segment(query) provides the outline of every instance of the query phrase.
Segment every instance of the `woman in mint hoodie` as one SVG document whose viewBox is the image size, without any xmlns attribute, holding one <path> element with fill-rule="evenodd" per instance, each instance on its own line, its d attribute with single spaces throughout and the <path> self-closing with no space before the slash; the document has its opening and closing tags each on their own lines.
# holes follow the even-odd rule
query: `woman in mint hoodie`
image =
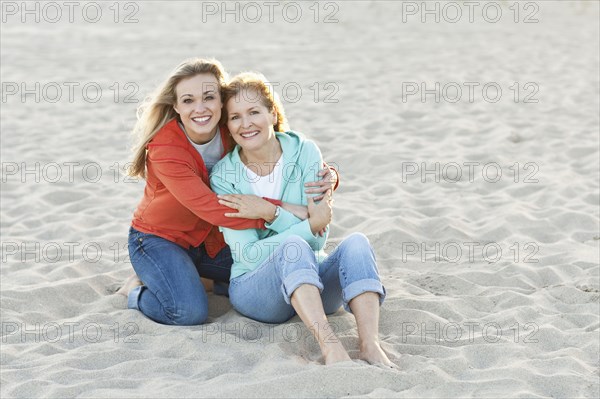
<svg viewBox="0 0 600 399">
<path fill-rule="evenodd" d="M 355 315 L 360 341 L 360 358 L 370 363 L 394 367 L 380 347 L 378 336 L 379 308 L 385 296 L 385 290 L 380 280 L 373 250 L 364 234 L 354 233 L 348 237 L 327 257 L 323 251 L 332 214 L 330 189 L 318 204 L 304 192 L 304 183 L 314 181 L 322 163 L 321 153 L 316 145 L 299 133 L 288 131 L 282 107 L 262 75 L 246 73 L 235 77 L 226 87 L 224 101 L 224 112 L 230 133 L 237 145 L 233 150 L 214 166 L 210 179 L 213 190 L 221 196 L 221 203 L 243 212 L 244 204 L 237 199 L 239 194 L 251 194 L 307 205 L 307 217 L 303 220 L 282 208 L 276 210 L 277 217 L 272 224 L 266 224 L 267 230 L 252 229 L 238 230 L 221 227 L 234 259 L 231 274 L 229 293 L 232 305 L 240 313 L 255 320 L 270 323 L 282 323 L 297 314 L 311 331 L 319 344 L 326 364 L 350 360 L 348 354 L 328 323 L 326 315 L 334 312 L 341 306 Z"/>
</svg>

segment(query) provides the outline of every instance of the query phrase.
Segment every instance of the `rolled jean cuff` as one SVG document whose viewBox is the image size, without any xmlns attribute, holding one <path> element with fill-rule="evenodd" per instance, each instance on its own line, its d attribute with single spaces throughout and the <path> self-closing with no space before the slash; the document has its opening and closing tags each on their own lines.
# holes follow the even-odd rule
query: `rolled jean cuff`
<svg viewBox="0 0 600 399">
<path fill-rule="evenodd" d="M 286 303 L 291 305 L 291 296 L 296 289 L 300 286 L 304 284 L 309 284 L 315 286 L 319 289 L 319 293 L 323 291 L 324 287 L 317 274 L 314 270 L 310 269 L 301 269 L 293 272 L 288 275 L 284 280 L 282 286 L 282 292 Z"/>
<path fill-rule="evenodd" d="M 379 294 L 379 299 L 380 307 L 383 302 L 386 296 L 386 292 L 385 288 L 379 280 L 375 279 L 364 279 L 352 283 L 343 289 L 343 306 L 346 311 L 351 312 L 351 310 L 348 304 L 352 299 L 363 293 L 368 292 L 374 292 Z"/>
<path fill-rule="evenodd" d="M 129 292 L 128 297 L 128 308 L 131 309 L 135 309 L 140 310 L 138 305 L 140 296 L 143 288 L 146 288 L 143 286 L 138 286 L 136 287 L 135 287 Z"/>
</svg>

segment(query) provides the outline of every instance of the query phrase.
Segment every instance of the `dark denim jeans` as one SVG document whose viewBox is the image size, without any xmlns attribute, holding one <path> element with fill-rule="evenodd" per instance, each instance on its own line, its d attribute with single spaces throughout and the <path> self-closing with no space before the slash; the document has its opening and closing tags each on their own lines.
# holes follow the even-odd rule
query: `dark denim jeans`
<svg viewBox="0 0 600 399">
<path fill-rule="evenodd" d="M 230 270 L 233 261 L 229 247 L 225 247 L 215 258 L 210 258 L 207 253 L 203 244 L 187 250 L 170 241 L 154 235 L 141 232 L 131 227 L 128 240 L 130 259 L 133 267 L 144 286 L 137 287 L 130 291 L 128 298 L 128 308 L 137 309 L 149 318 L 162 324 L 177 325 L 195 325 L 204 323 L 208 316 L 208 304 L 207 295 L 200 279 L 202 277 L 225 283 L 229 282 Z"/>
</svg>

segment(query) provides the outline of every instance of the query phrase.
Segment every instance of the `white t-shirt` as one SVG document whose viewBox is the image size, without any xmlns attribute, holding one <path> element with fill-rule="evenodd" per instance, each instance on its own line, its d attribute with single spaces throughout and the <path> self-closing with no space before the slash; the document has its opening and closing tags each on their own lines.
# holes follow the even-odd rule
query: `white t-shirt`
<svg viewBox="0 0 600 399">
<path fill-rule="evenodd" d="M 251 183 L 251 187 L 253 192 L 256 196 L 274 199 L 280 199 L 282 194 L 281 192 L 283 179 L 283 153 L 282 155 L 275 165 L 272 172 L 268 175 L 264 176 L 260 176 L 255 173 L 256 167 L 253 167 L 251 163 L 249 166 L 244 165 L 245 178 Z"/>
<path fill-rule="evenodd" d="M 219 128 L 217 128 L 217 133 L 213 139 L 207 143 L 203 144 L 197 144 L 192 141 L 186 133 L 186 136 L 190 142 L 195 148 L 198 152 L 202 158 L 207 168 L 209 175 L 213 167 L 221 158 L 221 156 L 223 153 L 224 149 Z M 183 124 L 179 122 L 179 125 L 185 133 L 185 130 Z"/>
</svg>

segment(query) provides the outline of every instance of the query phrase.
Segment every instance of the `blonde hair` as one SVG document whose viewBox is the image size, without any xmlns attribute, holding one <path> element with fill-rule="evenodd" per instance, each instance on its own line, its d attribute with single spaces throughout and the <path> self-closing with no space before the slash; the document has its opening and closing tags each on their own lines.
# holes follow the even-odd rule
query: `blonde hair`
<svg viewBox="0 0 600 399">
<path fill-rule="evenodd" d="M 290 130 L 287 119 L 285 115 L 283 107 L 279 98 L 267 81 L 263 74 L 252 72 L 245 72 L 237 75 L 228 82 L 224 89 L 223 104 L 225 105 L 222 113 L 223 121 L 227 121 L 227 109 L 226 105 L 229 100 L 240 95 L 243 90 L 253 90 L 257 92 L 263 105 L 271 111 L 275 111 L 276 115 L 276 122 L 273 126 L 275 131 L 282 132 Z"/>
<path fill-rule="evenodd" d="M 206 59 L 197 58 L 184 61 L 178 65 L 164 82 L 158 88 L 153 95 L 147 98 L 137 111 L 137 121 L 131 133 L 137 138 L 137 142 L 133 149 L 134 155 L 132 164 L 128 170 L 128 174 L 134 177 L 138 176 L 144 178 L 146 177 L 146 148 L 148 144 L 154 137 L 169 121 L 178 116 L 173 107 L 176 103 L 176 86 L 183 80 L 201 74 L 209 73 L 215 76 L 219 84 L 221 98 L 223 98 L 223 89 L 227 76 L 221 63 L 214 59 Z"/>
</svg>

